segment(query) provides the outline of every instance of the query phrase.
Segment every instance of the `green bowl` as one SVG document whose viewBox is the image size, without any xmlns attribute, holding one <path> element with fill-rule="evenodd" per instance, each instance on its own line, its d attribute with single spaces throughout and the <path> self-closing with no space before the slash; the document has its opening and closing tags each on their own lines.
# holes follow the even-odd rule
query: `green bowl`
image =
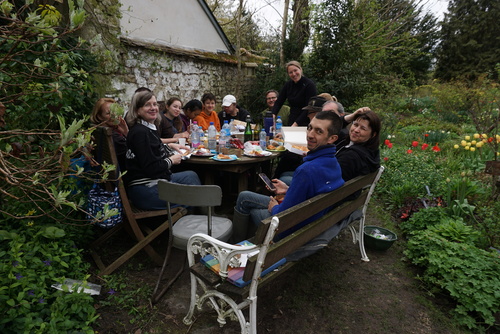
<svg viewBox="0 0 500 334">
<path fill-rule="evenodd" d="M 376 226 L 364 226 L 364 245 L 368 248 L 374 250 L 388 250 L 397 239 L 396 233 L 384 228 Z M 376 230 L 378 230 L 378 236 L 376 231 Z M 387 238 L 385 240 L 384 236 Z"/>
</svg>

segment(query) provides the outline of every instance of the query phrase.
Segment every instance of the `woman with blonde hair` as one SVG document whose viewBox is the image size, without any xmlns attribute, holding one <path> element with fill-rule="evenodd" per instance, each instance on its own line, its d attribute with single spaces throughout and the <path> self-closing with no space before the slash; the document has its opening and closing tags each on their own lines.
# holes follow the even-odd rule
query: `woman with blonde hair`
<svg viewBox="0 0 500 334">
<path fill-rule="evenodd" d="M 272 111 L 276 116 L 287 99 L 290 107 L 290 113 L 287 125 L 298 126 L 307 126 L 309 122 L 307 115 L 307 111 L 301 109 L 308 105 L 309 99 L 317 94 L 317 89 L 315 83 L 311 80 L 303 75 L 301 64 L 296 61 L 290 61 L 285 65 L 287 73 L 290 78 L 282 88 L 274 105 Z"/>
</svg>

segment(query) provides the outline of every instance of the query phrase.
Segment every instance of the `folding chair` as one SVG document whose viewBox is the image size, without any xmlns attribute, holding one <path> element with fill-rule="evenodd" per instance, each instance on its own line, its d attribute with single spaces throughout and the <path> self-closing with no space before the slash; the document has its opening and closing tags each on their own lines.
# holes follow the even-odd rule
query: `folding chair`
<svg viewBox="0 0 500 334">
<path fill-rule="evenodd" d="M 109 177 L 110 181 L 106 182 L 106 186 L 113 189 L 117 185 L 123 208 L 124 214 L 124 221 L 105 233 L 90 245 L 90 253 L 99 269 L 99 275 L 109 275 L 140 251 L 144 250 L 158 266 L 162 265 L 164 258 L 156 252 L 150 244 L 155 239 L 162 233 L 168 229 L 169 223 L 166 221 L 153 230 L 144 224 L 138 223 L 150 218 L 165 216 L 167 215 L 167 210 L 142 210 L 135 207 L 129 202 L 125 187 L 115 171 Z M 123 228 L 137 241 L 133 246 L 108 265 L 104 264 L 99 254 L 99 249 L 109 238 Z M 113 165 L 118 166 L 112 135 L 112 129 L 107 127 L 98 127 L 93 133 L 96 146 L 94 156 L 98 163 L 106 162 Z M 184 208 L 176 208 L 175 212 L 171 212 L 174 222 L 187 212 Z"/>
<path fill-rule="evenodd" d="M 205 233 L 213 237 L 222 241 L 228 241 L 232 233 L 232 221 L 223 217 L 212 217 L 213 207 L 221 205 L 222 199 L 222 191 L 220 187 L 216 185 L 184 185 L 160 180 L 158 184 L 159 197 L 167 202 L 167 208 L 169 227 L 169 237 L 167 253 L 152 296 L 152 302 L 156 303 L 182 273 L 185 269 L 186 259 L 183 259 L 183 264 L 180 269 L 162 290 L 158 294 L 157 292 L 165 270 L 170 258 L 172 247 L 186 251 L 188 241 L 191 236 L 197 233 Z M 187 215 L 181 218 L 174 224 L 171 213 L 172 212 L 171 203 L 173 204 L 197 207 L 208 207 L 207 215 Z"/>
</svg>

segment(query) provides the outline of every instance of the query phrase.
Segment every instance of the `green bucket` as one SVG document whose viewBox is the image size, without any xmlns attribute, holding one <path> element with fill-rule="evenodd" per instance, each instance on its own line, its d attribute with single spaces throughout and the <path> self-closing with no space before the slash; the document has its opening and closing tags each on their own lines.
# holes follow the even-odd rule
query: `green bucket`
<svg viewBox="0 0 500 334">
<path fill-rule="evenodd" d="M 388 250 L 397 239 L 396 233 L 382 227 L 374 226 L 364 226 L 364 245 L 368 248 L 374 250 Z"/>
</svg>

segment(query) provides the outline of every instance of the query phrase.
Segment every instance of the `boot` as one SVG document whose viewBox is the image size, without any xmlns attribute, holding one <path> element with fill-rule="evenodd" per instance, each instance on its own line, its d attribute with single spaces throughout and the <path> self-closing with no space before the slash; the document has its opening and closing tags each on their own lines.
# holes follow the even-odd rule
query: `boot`
<svg viewBox="0 0 500 334">
<path fill-rule="evenodd" d="M 241 241 L 246 240 L 249 227 L 251 223 L 250 216 L 249 214 L 243 214 L 238 211 L 234 207 L 233 221 L 232 219 L 233 227 L 233 233 L 230 239 L 231 243 L 235 244 Z"/>
</svg>

